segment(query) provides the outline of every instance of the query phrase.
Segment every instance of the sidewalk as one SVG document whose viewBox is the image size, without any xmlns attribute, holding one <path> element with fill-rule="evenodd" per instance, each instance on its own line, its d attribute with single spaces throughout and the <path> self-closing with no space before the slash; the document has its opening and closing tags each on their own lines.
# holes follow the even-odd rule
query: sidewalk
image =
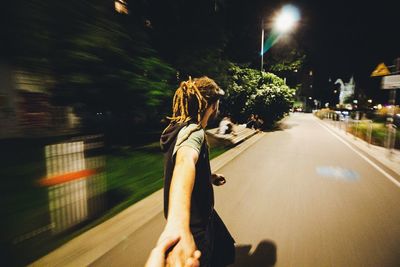
<svg viewBox="0 0 400 267">
<path fill-rule="evenodd" d="M 356 147 L 360 150 L 368 155 L 395 173 L 400 176 L 400 150 L 394 150 L 390 155 L 386 148 L 370 144 L 363 140 L 347 132 L 346 133 L 344 129 L 340 129 L 332 125 L 331 121 L 317 119 L 332 130 L 346 141 Z"/>
<path fill-rule="evenodd" d="M 116 246 L 133 233 L 163 211 L 163 190 L 159 190 L 146 198 L 126 209 L 112 218 L 80 235 L 47 255 L 29 265 L 30 266 L 88 266 Z M 230 161 L 263 137 L 266 134 L 262 132 L 257 134 L 235 147 L 229 150 L 211 161 L 211 167 L 213 172 L 217 171 Z"/>
</svg>

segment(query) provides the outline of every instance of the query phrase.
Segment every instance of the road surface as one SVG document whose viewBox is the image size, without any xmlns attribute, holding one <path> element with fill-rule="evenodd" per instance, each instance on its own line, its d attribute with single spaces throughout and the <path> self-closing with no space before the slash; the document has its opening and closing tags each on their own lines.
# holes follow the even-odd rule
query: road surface
<svg viewBox="0 0 400 267">
<path fill-rule="evenodd" d="M 269 133 L 218 171 L 226 175 L 227 182 L 223 187 L 215 188 L 216 208 L 237 242 L 237 260 L 234 266 L 400 266 L 400 188 L 392 179 L 399 181 L 399 177 L 363 154 L 333 134 L 321 121 L 309 114 L 293 114 L 281 124 L 283 129 Z M 94 266 L 143 266 L 145 260 L 163 228 L 165 222 L 161 212 L 145 225 L 91 265 Z"/>
</svg>

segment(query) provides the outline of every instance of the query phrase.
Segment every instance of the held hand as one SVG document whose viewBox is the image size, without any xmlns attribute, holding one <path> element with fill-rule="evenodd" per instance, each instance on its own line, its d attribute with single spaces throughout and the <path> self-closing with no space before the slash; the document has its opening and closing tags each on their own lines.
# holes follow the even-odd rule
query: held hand
<svg viewBox="0 0 400 267">
<path fill-rule="evenodd" d="M 195 266 L 198 262 L 198 258 L 200 257 L 200 251 L 196 251 L 196 246 L 192 235 L 190 231 L 186 231 L 181 233 L 181 237 L 179 241 L 175 246 L 168 254 L 166 260 L 166 266 L 177 267 Z"/>
<path fill-rule="evenodd" d="M 193 255 L 193 256 L 189 258 L 186 262 L 185 267 L 200 267 L 200 263 L 199 261 L 201 254 L 202 253 L 198 250 L 196 250 Z"/>
<path fill-rule="evenodd" d="M 152 250 L 148 259 L 145 265 L 145 267 L 165 267 L 166 263 L 167 251 L 173 247 L 179 240 L 181 238 L 177 237 L 169 237 L 162 240 L 160 240 L 157 246 Z M 184 266 L 187 267 L 198 267 L 201 265 L 200 264 L 199 260 L 201 255 L 200 251 L 196 250 L 191 257 L 189 257 L 186 261 Z"/>
<path fill-rule="evenodd" d="M 217 186 L 220 186 L 226 183 L 226 179 L 225 179 L 224 175 L 220 174 L 212 174 L 211 177 L 212 183 Z"/>
<path fill-rule="evenodd" d="M 161 241 L 159 241 L 157 246 L 152 250 L 148 259 L 145 265 L 145 267 L 164 267 L 165 263 L 166 251 L 173 246 L 179 241 L 179 237 L 177 236 L 175 237 L 170 237 L 166 238 Z"/>
</svg>

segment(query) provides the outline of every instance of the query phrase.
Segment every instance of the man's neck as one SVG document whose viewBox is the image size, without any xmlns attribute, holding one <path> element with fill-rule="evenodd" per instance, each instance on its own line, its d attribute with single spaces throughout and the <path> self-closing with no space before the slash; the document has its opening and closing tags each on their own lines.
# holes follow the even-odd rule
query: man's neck
<svg viewBox="0 0 400 267">
<path fill-rule="evenodd" d="M 203 129 L 205 129 L 207 125 L 209 118 L 212 113 L 212 111 L 208 110 L 207 110 L 204 115 L 203 118 L 202 118 L 200 123 Z"/>
<path fill-rule="evenodd" d="M 214 112 L 214 110 L 210 107 L 209 107 L 204 114 L 203 118 L 201 119 L 200 123 L 203 129 L 205 129 L 207 125 L 208 121 L 210 117 Z"/>
<path fill-rule="evenodd" d="M 204 116 L 201 121 L 201 123 L 200 123 L 203 129 L 205 129 L 207 125 L 208 119 L 209 116 L 205 117 L 207 116 Z"/>
</svg>

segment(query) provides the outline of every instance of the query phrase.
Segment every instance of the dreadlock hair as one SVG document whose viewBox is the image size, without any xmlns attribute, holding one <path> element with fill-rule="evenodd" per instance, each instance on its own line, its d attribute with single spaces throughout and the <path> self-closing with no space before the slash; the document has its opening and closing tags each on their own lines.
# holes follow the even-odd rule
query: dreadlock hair
<svg viewBox="0 0 400 267">
<path fill-rule="evenodd" d="M 206 76 L 193 79 L 190 76 L 188 81 L 181 82 L 174 95 L 172 106 L 172 117 L 167 117 L 170 121 L 170 123 L 164 131 L 176 123 L 184 123 L 190 121 L 197 124 L 198 126 L 190 132 L 186 138 L 182 138 L 186 140 L 191 133 L 200 129 L 201 127 L 201 120 L 207 108 L 211 105 L 218 101 L 222 91 L 214 80 Z"/>
<path fill-rule="evenodd" d="M 192 121 L 199 124 L 206 109 L 217 101 L 219 97 L 219 88 L 215 81 L 205 76 L 192 80 L 190 76 L 188 81 L 181 82 L 180 86 L 177 89 L 173 98 L 172 112 L 172 116 L 167 118 L 170 119 L 170 124 L 187 122 L 188 121 Z"/>
</svg>

